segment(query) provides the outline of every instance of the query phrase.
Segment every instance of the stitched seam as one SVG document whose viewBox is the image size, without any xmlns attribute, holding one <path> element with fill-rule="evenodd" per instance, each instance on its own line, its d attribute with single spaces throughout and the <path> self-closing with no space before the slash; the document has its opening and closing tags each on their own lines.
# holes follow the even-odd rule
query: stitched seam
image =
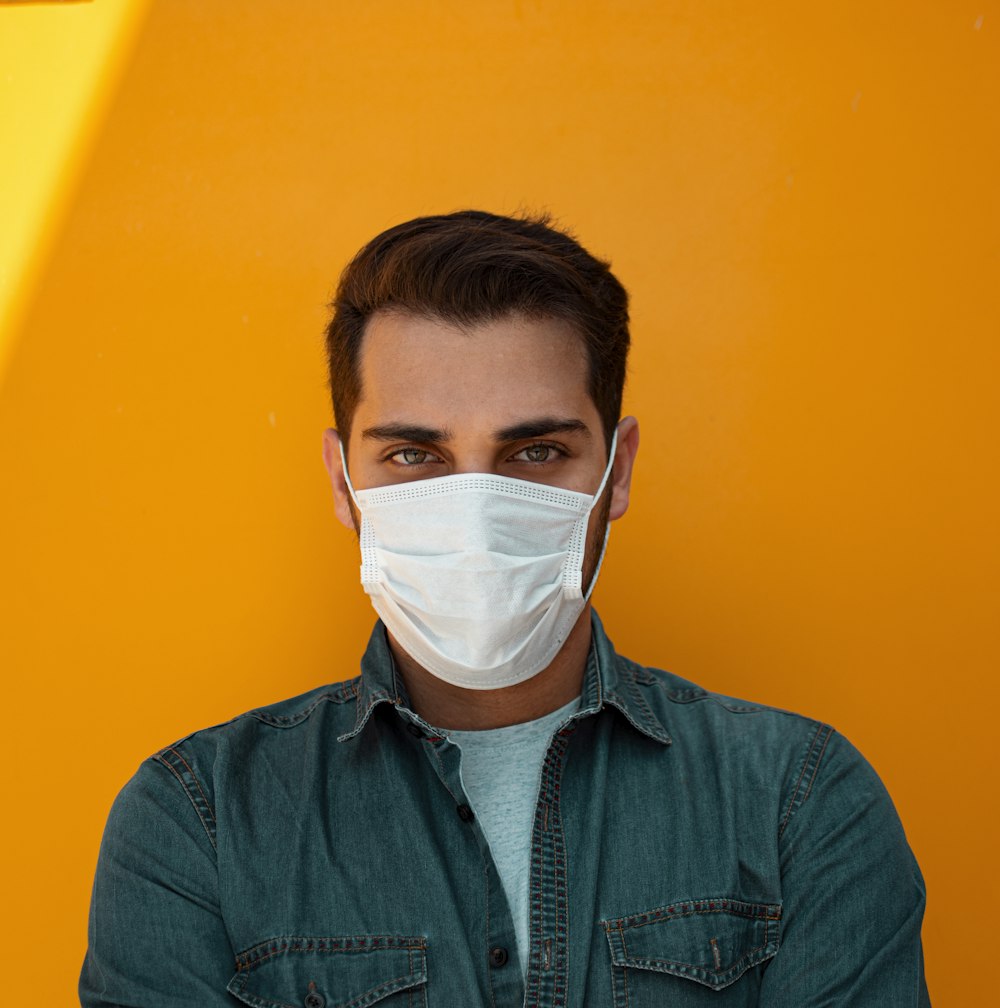
<svg viewBox="0 0 1000 1008">
<path fill-rule="evenodd" d="M 692 916 L 700 916 L 719 913 L 725 913 L 730 916 L 735 916 L 749 920 L 777 920 L 781 918 L 776 915 L 755 914 L 736 911 L 729 911 L 720 909 L 712 910 L 695 910 L 672 914 L 668 917 L 658 916 L 654 919 L 637 923 L 628 923 L 628 918 L 621 919 L 629 928 L 643 927 L 660 923 L 683 919 Z"/>
<path fill-rule="evenodd" d="M 623 987 L 625 998 L 625 1008 L 629 1008 L 630 999 L 628 985 L 627 969 L 623 965 L 622 970 Z M 623 951 L 627 956 L 627 951 L 625 943 L 624 932 L 620 922 L 618 928 Z"/>
<path fill-rule="evenodd" d="M 357 708 L 354 727 L 337 737 L 337 742 L 343 742 L 357 736 L 367 724 L 372 712 L 380 703 L 387 702 L 398 704 L 399 700 L 388 693 L 383 688 L 371 694 L 368 698 L 367 705 L 363 708 Z"/>
<path fill-rule="evenodd" d="M 548 807 L 545 805 L 545 830 L 533 830 L 534 841 L 531 852 L 531 867 L 529 887 L 529 897 L 530 915 L 529 922 L 531 937 L 529 944 L 529 964 L 527 972 L 525 1006 L 537 1003 L 541 967 L 540 958 L 543 938 L 541 905 L 542 871 L 542 835 L 548 830 Z M 545 754 L 539 788 L 539 803 L 541 803 L 544 786 L 545 764 L 549 755 Z M 537 950 L 534 956 L 531 952 L 532 946 L 536 946 Z"/>
<path fill-rule="evenodd" d="M 636 730 L 656 741 L 669 744 L 672 739 L 665 733 L 654 731 L 648 726 L 642 725 L 631 712 L 628 704 L 622 696 L 615 691 L 608 694 L 607 699 L 626 719 Z M 645 707 L 645 701 L 641 702 Z"/>
<path fill-rule="evenodd" d="M 810 764 L 811 758 L 823 726 L 818 726 L 811 738 L 794 788 L 778 831 L 779 838 L 781 837 L 795 807 L 802 784 Z"/>
<path fill-rule="evenodd" d="M 604 923 L 613 926 L 623 925 L 632 928 L 679 919 L 690 916 L 721 913 L 753 920 L 781 920 L 781 908 L 775 904 L 755 904 L 724 898 L 708 898 L 710 899 L 690 900 L 653 909 L 644 913 L 610 919 Z"/>
<path fill-rule="evenodd" d="M 158 762 L 170 770 L 180 783 L 193 807 L 207 835 L 213 850 L 216 850 L 216 821 L 212 807 L 205 794 L 196 775 L 180 753 L 174 747 L 169 747 L 154 756 Z M 199 805 L 186 779 L 169 760 L 165 754 L 171 753 L 181 761 L 196 784 L 204 806 L 204 811 Z"/>
<path fill-rule="evenodd" d="M 729 965 L 724 969 L 710 969 L 704 965 L 660 958 L 629 956 L 623 926 L 629 918 L 623 918 L 613 922 L 605 922 L 606 928 L 615 923 L 619 934 L 623 959 L 628 961 L 621 964 L 622 971 L 627 977 L 627 967 L 664 967 L 706 978 L 712 977 L 724 985 L 731 983 L 745 972 L 753 964 L 762 960 L 765 956 L 757 954 L 764 952 L 771 943 L 770 930 L 772 923 L 780 919 L 780 915 L 769 914 L 753 916 L 741 914 L 749 919 L 763 920 L 764 926 L 763 942 L 744 952 L 739 959 Z M 712 910 L 693 911 L 693 913 L 730 912 L 719 908 Z M 770 909 L 767 904 L 757 906 Z M 634 927 L 654 922 L 644 922 Z M 667 921 L 678 918 L 670 916 Z M 690 912 L 681 916 L 691 916 Z"/>
<path fill-rule="evenodd" d="M 543 936 L 542 925 L 541 892 L 543 882 L 542 851 L 542 834 L 547 831 L 547 820 L 548 812 L 546 808 L 546 831 L 533 831 L 534 841 L 531 852 L 531 868 L 529 892 L 530 924 L 532 940 L 529 944 L 529 950 L 533 945 L 537 950 L 533 956 L 529 951 L 529 964 L 526 987 L 525 1006 L 537 1004 L 541 967 L 540 959 Z M 541 802 L 545 784 L 545 776 L 548 754 L 546 753 L 541 771 L 539 787 L 539 802 Z"/>
<path fill-rule="evenodd" d="M 165 760 L 161 759 L 157 756 L 157 761 L 171 773 L 180 784 L 195 812 L 214 850 L 215 848 L 215 843 L 211 833 L 203 818 L 199 809 L 188 791 L 186 784 L 182 776 L 172 764 Z"/>
<path fill-rule="evenodd" d="M 622 659 L 622 663 L 628 670 L 636 682 L 644 686 L 656 684 L 656 678 L 648 667 L 639 664 L 626 659 Z"/>
<path fill-rule="evenodd" d="M 327 690 L 315 698 L 307 707 L 292 714 L 286 715 L 271 714 L 267 708 L 254 708 L 218 725 L 212 726 L 213 729 L 223 727 L 246 718 L 252 718 L 272 727 L 281 728 L 293 727 L 305 720 L 323 702 L 344 704 L 358 697 L 360 690 L 360 676 L 339 684 L 336 689 Z M 184 741 L 191 736 L 186 736 Z"/>
<path fill-rule="evenodd" d="M 562 952 L 561 940 L 558 875 L 559 869 L 557 864 L 560 827 L 558 805 L 558 787 L 556 783 L 559 749 L 564 743 L 561 730 L 554 737 L 544 758 L 539 783 L 539 803 L 545 802 L 551 811 L 551 819 L 546 830 L 538 835 L 537 842 L 533 845 L 532 858 L 538 869 L 532 879 L 531 899 L 534 916 L 539 923 L 543 922 L 544 890 L 544 873 L 546 866 L 546 845 L 551 849 L 552 859 L 554 910 L 554 921 L 556 945 L 555 954 L 550 957 L 549 969 L 545 971 L 545 986 L 552 986 L 554 995 L 562 993 L 555 983 L 560 971 L 557 962 Z M 543 979 L 542 972 L 541 952 L 545 938 L 544 931 L 540 931 L 536 954 L 533 959 L 534 970 L 528 972 L 530 984 L 526 992 L 525 1005 L 535 1008 L 541 1004 Z"/>
<path fill-rule="evenodd" d="M 800 804 L 804 803 L 810 795 L 814 783 L 817 777 L 828 744 L 833 733 L 831 729 L 826 732 L 820 751 L 817 756 L 815 765 L 805 792 L 801 800 Z"/>
<path fill-rule="evenodd" d="M 239 954 L 236 958 L 237 972 L 249 971 L 273 956 L 293 952 L 311 952 L 332 954 L 353 953 L 388 950 L 406 950 L 411 957 L 414 950 L 426 951 L 426 946 L 421 940 L 400 938 L 389 935 L 367 935 L 363 936 L 317 937 L 312 938 L 291 936 L 271 940 L 257 945 Z M 255 955 L 258 949 L 265 950 L 262 954 Z"/>
<path fill-rule="evenodd" d="M 733 982 L 754 964 L 763 960 L 772 941 L 771 929 L 781 918 L 781 906 L 766 904 L 752 904 L 727 900 L 696 901 L 677 904 L 641 915 L 603 922 L 607 930 L 615 926 L 619 933 L 623 958 L 628 959 L 627 967 L 665 967 L 682 975 L 689 974 L 698 979 L 714 980 L 724 987 Z M 740 958 L 721 971 L 714 970 L 702 965 L 672 960 L 629 956 L 625 939 L 624 926 L 634 928 L 711 913 L 724 913 L 751 920 L 763 921 L 764 927 L 763 943 L 743 952 Z M 621 965 L 626 1001 L 628 996 L 626 963 Z M 674 913 L 672 907 L 684 908 L 680 914 Z"/>
<path fill-rule="evenodd" d="M 825 752 L 826 744 L 832 731 L 826 724 L 819 724 L 811 739 L 800 772 L 778 831 L 778 838 L 781 838 L 794 812 L 804 799 L 800 794 L 803 782 L 813 760 L 813 755 L 822 734 L 826 733 L 820 751 L 820 756 Z M 819 758 L 812 767 L 812 775 L 810 779 L 809 790 L 819 766 Z"/>
<path fill-rule="evenodd" d="M 180 752 L 171 746 L 168 751 L 175 753 L 193 779 L 204 802 L 212 820 L 213 830 L 216 825 L 216 820 L 212 806 L 204 792 L 196 774 Z"/>
<path fill-rule="evenodd" d="M 767 947 L 768 941 L 747 950 L 739 959 L 724 970 L 713 970 L 703 965 L 679 960 L 672 960 L 659 958 L 626 956 L 629 961 L 629 965 L 658 965 L 684 968 L 708 974 L 714 974 L 718 976 L 724 976 L 741 966 L 746 960 Z"/>
<path fill-rule="evenodd" d="M 263 709 L 252 710 L 248 715 L 274 727 L 288 727 L 293 726 L 307 719 L 318 706 L 325 701 L 345 703 L 348 698 L 338 699 L 337 694 L 328 692 L 321 695 L 305 708 L 291 715 L 278 715 L 272 714 Z"/>
<path fill-rule="evenodd" d="M 812 722 L 814 720 L 792 711 L 765 704 L 742 701 L 695 686 L 671 688 L 663 679 L 655 678 L 652 683 L 662 690 L 670 702 L 680 704 L 690 704 L 708 700 L 729 713 L 740 714 L 778 714 L 804 721 Z"/>
<path fill-rule="evenodd" d="M 784 713 L 791 713 L 765 705 L 742 701 L 709 691 L 700 686 L 671 687 L 663 680 L 659 678 L 653 678 L 652 683 L 659 687 L 671 702 L 681 704 L 688 704 L 704 701 L 710 701 L 732 713 L 758 713 L 772 711 L 778 711 Z"/>
<path fill-rule="evenodd" d="M 169 771 L 174 776 L 184 789 L 186 793 L 187 791 L 185 783 L 181 775 L 172 764 L 162 759 L 157 756 L 157 761 Z"/>
<path fill-rule="evenodd" d="M 640 690 L 634 676 L 629 678 L 629 683 L 630 693 L 643 713 L 644 719 L 647 723 L 646 731 L 657 736 L 662 735 L 662 730 Z M 658 725 L 656 730 L 649 726 L 654 723 Z"/>
<path fill-rule="evenodd" d="M 594 689 L 596 693 L 596 701 L 592 706 L 598 711 L 603 708 L 605 695 L 605 685 L 603 679 L 603 669 L 602 662 L 595 647 L 591 652 L 593 659 L 593 673 L 592 680 L 594 684 Z M 588 666 L 585 670 L 585 681 L 590 681 L 588 674 L 590 670 L 588 658 Z M 612 658 L 612 666 L 615 662 Z"/>
<path fill-rule="evenodd" d="M 561 780 L 565 764 L 565 756 L 569 743 L 570 733 L 560 738 L 557 751 L 558 757 L 553 778 L 554 796 L 558 804 L 556 822 L 558 833 L 553 837 L 556 892 L 556 933 L 557 937 L 556 954 L 561 960 L 561 969 L 554 969 L 553 987 L 554 1007 L 565 1005 L 565 996 L 568 986 L 570 948 L 568 943 L 569 917 L 567 850 L 561 816 Z M 560 913 L 562 917 L 562 925 L 560 928 Z"/>
</svg>

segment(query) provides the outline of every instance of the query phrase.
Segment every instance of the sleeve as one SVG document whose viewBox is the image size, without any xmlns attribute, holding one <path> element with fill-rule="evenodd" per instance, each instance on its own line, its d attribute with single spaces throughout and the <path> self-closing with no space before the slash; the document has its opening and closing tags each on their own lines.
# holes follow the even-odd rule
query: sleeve
<svg viewBox="0 0 1000 1008">
<path fill-rule="evenodd" d="M 925 901 L 924 883 L 888 793 L 870 765 L 848 741 L 823 725 L 814 737 L 784 810 L 780 836 L 783 918 L 780 950 L 764 972 L 760 1001 L 761 1008 L 927 1008 L 930 1004 L 924 976 L 920 929 Z"/>
<path fill-rule="evenodd" d="M 87 951 L 78 989 L 83 1008 L 122 1006 L 133 1008 L 230 1008 L 234 1001 L 225 988 L 233 973 L 235 958 L 219 908 L 217 862 L 208 804 L 198 810 L 179 774 L 156 760 L 147 760 L 114 801 L 102 840 L 90 908 Z"/>
</svg>

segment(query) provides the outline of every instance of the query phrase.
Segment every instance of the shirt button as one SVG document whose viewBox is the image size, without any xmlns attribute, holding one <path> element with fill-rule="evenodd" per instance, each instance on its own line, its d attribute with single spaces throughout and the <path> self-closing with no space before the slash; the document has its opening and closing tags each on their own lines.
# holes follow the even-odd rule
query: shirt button
<svg viewBox="0 0 1000 1008">
<path fill-rule="evenodd" d="M 315 992 L 311 992 L 305 997 L 304 1002 L 305 1008 L 324 1008 L 325 1000 L 321 995 Z"/>
<path fill-rule="evenodd" d="M 508 951 L 503 947 L 498 946 L 491 949 L 489 953 L 489 957 L 490 965 L 495 968 L 503 967 L 508 961 Z"/>
<path fill-rule="evenodd" d="M 457 814 L 462 821 L 468 823 L 472 821 L 475 817 L 473 810 L 466 804 L 461 804 L 457 806 Z"/>
<path fill-rule="evenodd" d="M 408 722 L 406 727 L 409 733 L 416 738 L 423 738 L 424 734 L 420 727 L 416 724 L 412 722 Z"/>
</svg>

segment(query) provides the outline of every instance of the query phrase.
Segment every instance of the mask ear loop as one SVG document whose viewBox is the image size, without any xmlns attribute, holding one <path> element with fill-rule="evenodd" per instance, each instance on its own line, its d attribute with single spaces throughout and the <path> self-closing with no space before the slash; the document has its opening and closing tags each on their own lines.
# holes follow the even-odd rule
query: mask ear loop
<svg viewBox="0 0 1000 1008">
<path fill-rule="evenodd" d="M 602 546 L 598 561 L 591 579 L 590 584 L 584 597 L 584 602 L 588 601 L 596 585 L 598 575 L 602 566 L 610 535 L 611 525 L 609 521 L 606 525 Z"/>
<path fill-rule="evenodd" d="M 608 461 L 600 484 L 587 510 L 578 520 L 574 529 L 563 570 L 563 596 L 569 600 L 582 596 L 582 569 L 585 558 L 586 534 L 589 517 L 604 491 L 612 472 L 617 446 L 617 424 L 611 442 Z M 606 551 L 610 530 L 610 521 L 606 526 L 602 547 L 599 559 L 587 591 L 583 598 L 585 602 L 589 598 L 597 579 Z"/>
<path fill-rule="evenodd" d="M 349 474 L 342 439 L 338 437 L 338 445 L 340 453 L 344 478 L 352 500 L 358 512 L 361 516 L 361 525 L 359 533 L 359 540 L 362 558 L 361 571 L 361 583 L 367 593 L 371 594 L 374 586 L 380 583 L 381 579 L 377 558 L 374 532 L 364 513 L 355 491 Z"/>
<path fill-rule="evenodd" d="M 345 479 L 346 484 L 353 502 L 360 512 L 361 507 L 357 497 L 351 480 L 349 474 L 344 450 L 343 441 L 338 435 L 338 448 L 342 463 L 342 469 Z"/>
</svg>

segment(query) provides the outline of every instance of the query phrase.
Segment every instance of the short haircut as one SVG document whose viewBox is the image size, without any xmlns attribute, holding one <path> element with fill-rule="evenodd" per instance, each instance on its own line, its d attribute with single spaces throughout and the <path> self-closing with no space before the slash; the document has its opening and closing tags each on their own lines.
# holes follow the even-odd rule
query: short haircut
<svg viewBox="0 0 1000 1008">
<path fill-rule="evenodd" d="M 367 320 L 380 311 L 399 311 L 466 328 L 518 314 L 531 319 L 557 319 L 568 323 L 583 341 L 588 365 L 588 392 L 600 416 L 607 443 L 620 416 L 630 338 L 627 292 L 610 270 L 610 264 L 591 255 L 568 233 L 553 227 L 548 216 L 506 217 L 474 210 L 417 218 L 386 230 L 364 246 L 344 269 L 331 308 L 334 313 L 325 333 L 335 422 L 346 447 L 353 416 L 361 397 L 360 354 Z"/>
</svg>

